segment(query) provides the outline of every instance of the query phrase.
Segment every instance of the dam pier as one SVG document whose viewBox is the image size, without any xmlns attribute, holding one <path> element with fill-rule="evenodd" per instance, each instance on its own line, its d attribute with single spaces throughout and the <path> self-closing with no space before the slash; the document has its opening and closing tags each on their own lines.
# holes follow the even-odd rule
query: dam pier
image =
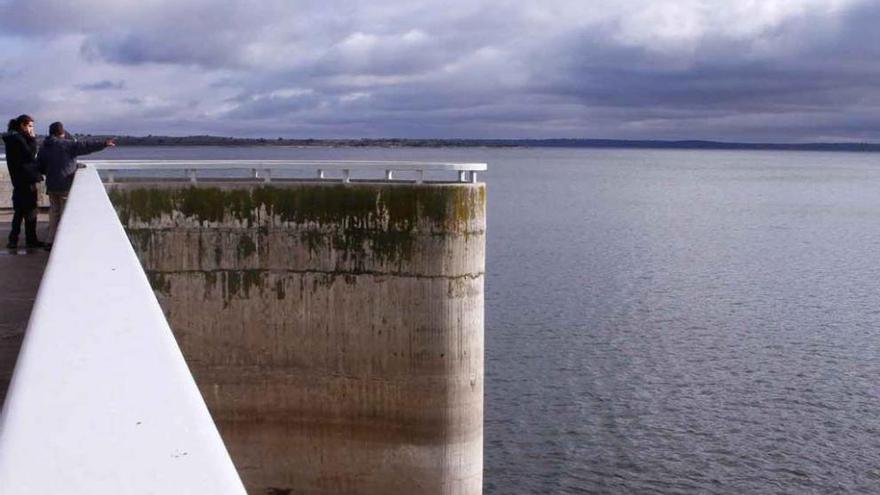
<svg viewBox="0 0 880 495">
<path fill-rule="evenodd" d="M 20 476 L 5 475 L 29 466 L 11 450 L 27 441 L 55 441 L 23 416 L 35 408 L 27 354 L 45 365 L 39 334 L 65 335 L 76 353 L 75 332 L 89 332 L 92 348 L 55 366 L 61 375 L 65 366 L 93 368 L 111 394 L 133 375 L 143 375 L 147 395 L 113 396 L 111 412 L 101 397 L 85 392 L 75 404 L 105 415 L 143 406 L 157 392 L 167 402 L 147 406 L 161 416 L 174 396 L 151 376 L 157 365 L 150 352 L 175 344 L 165 355 L 182 354 L 185 371 L 166 380 L 180 383 L 184 399 L 169 428 L 189 429 L 208 420 L 204 435 L 191 442 L 208 443 L 215 456 L 173 455 L 185 462 L 205 462 L 251 494 L 478 494 L 482 492 L 486 187 L 475 176 L 486 164 L 405 164 L 390 162 L 131 162 L 95 160 L 77 173 L 71 198 L 36 301 L 0 423 L 0 491 L 25 494 Z M 115 295 L 114 305 L 123 307 L 116 323 L 105 324 L 105 331 L 133 335 L 144 341 L 136 344 L 117 334 L 116 350 L 140 355 L 143 362 L 122 360 L 109 368 L 89 358 L 115 350 L 101 330 L 37 315 L 52 310 L 40 302 L 54 279 L 90 290 L 96 280 L 69 280 L 60 257 L 76 252 L 88 257 L 77 229 L 103 229 L 110 218 L 124 243 L 107 241 L 112 250 L 128 249 L 125 260 L 155 304 L 150 321 L 161 319 L 174 338 L 156 345 L 154 324 L 133 318 L 129 306 L 145 305 L 138 295 Z M 91 427 L 94 435 L 123 435 L 98 451 L 67 446 L 70 456 L 43 470 L 54 471 L 84 455 L 116 460 L 124 468 L 159 476 L 162 470 L 146 461 L 137 465 L 125 456 L 141 439 L 136 432 L 94 429 L 94 417 L 79 425 L 61 412 L 68 405 L 58 404 L 60 411 L 38 413 L 59 428 Z M 112 279 L 97 291 L 120 289 L 113 279 L 121 268 L 106 258 L 92 261 Z M 87 218 L 98 202 L 109 213 L 106 219 Z M 74 376 L 64 385 L 88 390 L 90 384 Z M 58 384 L 43 378 L 44 401 Z M 213 173 L 222 168 L 247 172 L 244 177 Z M 290 176 L 291 168 L 310 170 L 305 178 Z M 225 451 L 235 469 L 231 476 L 222 455 Z"/>
</svg>

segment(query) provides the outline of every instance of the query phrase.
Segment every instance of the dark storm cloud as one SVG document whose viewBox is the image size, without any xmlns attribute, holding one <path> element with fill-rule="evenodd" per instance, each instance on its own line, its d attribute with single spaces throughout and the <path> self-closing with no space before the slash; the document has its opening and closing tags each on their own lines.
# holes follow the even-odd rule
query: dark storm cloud
<svg viewBox="0 0 880 495">
<path fill-rule="evenodd" d="M 113 89 L 119 101 L 86 100 L 73 104 L 62 86 L 55 86 L 48 71 L 29 95 L 33 106 L 82 115 L 80 127 L 95 123 L 162 132 L 308 136 L 497 137 L 585 137 L 756 140 L 877 139 L 880 96 L 874 84 L 880 74 L 880 4 L 863 0 L 742 1 L 720 0 L 624 0 L 588 2 L 556 0 L 532 4 L 512 0 L 399 2 L 386 0 L 329 2 L 268 0 L 256 7 L 242 0 L 225 2 L 148 0 L 107 5 L 97 0 L 63 4 L 32 0 L 0 17 L 0 33 L 22 54 L 5 71 L 27 71 L 29 58 L 73 57 L 66 70 L 81 77 L 73 86 L 90 94 Z M 0 110 L 14 113 L 10 105 L 0 103 Z"/>
<path fill-rule="evenodd" d="M 90 38 L 82 46 L 82 54 L 89 59 L 102 59 L 112 63 L 126 65 L 137 65 L 149 63 L 172 64 L 191 64 L 207 66 L 221 66 L 232 61 L 229 53 L 220 45 L 207 44 L 196 40 L 178 39 L 165 37 L 160 34 L 139 33 L 120 35 L 103 35 Z"/>
<path fill-rule="evenodd" d="M 540 71 L 549 76 L 542 80 L 535 79 L 527 91 L 579 104 L 588 109 L 612 109 L 623 124 L 650 126 L 652 135 L 672 138 L 687 137 L 764 140 L 781 139 L 797 140 L 847 138 L 863 139 L 877 131 L 876 118 L 865 119 L 865 112 L 878 116 L 880 100 L 874 81 L 880 76 L 876 23 L 880 18 L 880 6 L 864 3 L 846 11 L 835 19 L 809 12 L 774 26 L 772 32 L 761 34 L 770 40 L 763 50 L 755 50 L 756 39 L 705 39 L 695 45 L 682 64 L 680 53 L 655 53 L 647 46 L 608 45 L 606 37 L 588 33 L 572 33 L 570 39 L 561 41 L 554 51 L 562 56 L 543 60 Z"/>
<path fill-rule="evenodd" d="M 117 81 L 104 80 L 95 82 L 75 85 L 78 89 L 86 91 L 120 90 L 125 88 L 125 82 L 121 80 Z"/>
<path fill-rule="evenodd" d="M 793 106 L 808 108 L 845 103 L 858 96 L 851 93 L 873 94 L 873 82 L 880 73 L 880 65 L 864 53 L 876 49 L 876 44 L 864 46 L 857 38 L 876 38 L 876 29 L 863 22 L 849 22 L 864 17 L 880 19 L 880 8 L 862 7 L 841 19 L 846 29 L 824 44 L 815 44 L 802 25 L 815 23 L 821 27 L 827 20 L 819 18 L 800 19 L 794 26 L 777 27 L 782 37 L 790 29 L 803 35 L 794 53 L 773 53 L 757 56 L 748 54 L 750 49 L 748 41 L 721 42 L 709 40 L 707 45 L 698 46 L 685 65 L 673 59 L 665 62 L 666 56 L 654 54 L 644 48 L 609 46 L 592 35 L 569 41 L 556 49 L 563 55 L 545 63 L 541 71 L 550 75 L 547 79 L 536 81 L 531 89 L 542 93 L 570 97 L 586 104 L 651 109 L 664 106 L 692 108 L 727 108 L 732 111 L 761 110 L 766 112 L 789 111 Z"/>
</svg>

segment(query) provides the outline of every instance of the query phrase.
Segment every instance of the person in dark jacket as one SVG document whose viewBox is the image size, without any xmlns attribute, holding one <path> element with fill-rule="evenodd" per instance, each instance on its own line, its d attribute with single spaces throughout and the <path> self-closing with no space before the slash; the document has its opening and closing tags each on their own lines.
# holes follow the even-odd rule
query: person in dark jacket
<svg viewBox="0 0 880 495">
<path fill-rule="evenodd" d="M 8 132 L 3 135 L 8 170 L 13 187 L 13 195 L 12 199 L 14 211 L 11 231 L 8 238 L 7 249 L 17 249 L 22 220 L 25 224 L 26 242 L 27 247 L 45 247 L 46 245 L 38 240 L 36 232 L 37 214 L 37 185 L 42 179 L 36 159 L 37 145 L 34 129 L 34 119 L 24 114 L 9 121 Z"/>
<path fill-rule="evenodd" d="M 70 190 L 77 167 L 76 157 L 98 151 L 116 145 L 112 139 L 101 142 L 81 142 L 71 138 L 66 132 L 61 122 L 53 122 L 49 128 L 49 135 L 43 142 L 40 148 L 38 156 L 39 169 L 46 175 L 46 188 L 50 199 L 49 224 L 49 230 L 50 242 L 54 239 L 59 221 Z"/>
</svg>

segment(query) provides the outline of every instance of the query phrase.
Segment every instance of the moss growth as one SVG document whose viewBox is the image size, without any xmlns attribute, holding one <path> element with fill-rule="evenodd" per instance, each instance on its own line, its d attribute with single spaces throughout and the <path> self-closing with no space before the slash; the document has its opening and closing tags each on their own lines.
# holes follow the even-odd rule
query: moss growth
<svg viewBox="0 0 880 495">
<path fill-rule="evenodd" d="M 246 296 L 249 295 L 252 288 L 258 288 L 261 292 L 265 285 L 264 282 L 264 273 L 260 270 L 251 269 L 249 270 L 243 270 L 241 273 L 243 274 L 242 279 L 242 284 Z"/>
<path fill-rule="evenodd" d="M 249 233 L 243 233 L 239 239 L 238 246 L 237 250 L 239 259 L 247 258 L 256 252 L 256 246 Z"/>
<path fill-rule="evenodd" d="M 127 190 L 112 188 L 107 192 L 111 201 L 116 207 L 123 224 L 127 226 L 131 218 L 135 218 L 141 221 L 148 222 L 158 219 L 165 215 L 171 215 L 176 209 L 174 198 L 164 190 L 156 188 L 142 188 Z"/>
<path fill-rule="evenodd" d="M 226 213 L 226 196 L 223 191 L 215 188 L 201 188 L 189 187 L 174 192 L 174 195 L 169 194 L 177 208 L 185 217 L 190 218 L 194 217 L 198 219 L 200 223 L 209 222 L 220 222 L 224 220 Z"/>
<path fill-rule="evenodd" d="M 468 234 L 469 223 L 482 213 L 485 203 L 485 186 L 372 184 L 299 184 L 287 186 L 254 186 L 223 188 L 212 186 L 112 188 L 109 193 L 125 226 L 129 226 L 133 221 L 151 223 L 164 217 L 175 219 L 175 213 L 200 224 L 237 222 L 268 232 L 267 219 L 260 219 L 264 213 L 277 221 L 298 226 L 301 240 L 313 254 L 327 248 L 339 251 L 341 261 L 354 263 L 356 269 L 361 268 L 368 256 L 384 263 L 399 265 L 412 258 L 417 234 Z M 243 234 L 237 246 L 239 258 L 250 256 L 256 251 L 256 246 L 248 234 Z M 217 246 L 214 254 L 219 266 L 223 250 Z"/>
<path fill-rule="evenodd" d="M 147 252 L 149 247 L 153 232 L 148 229 L 129 229 L 127 232 L 129 239 L 136 252 L 142 253 Z"/>
<path fill-rule="evenodd" d="M 310 229 L 304 230 L 300 233 L 300 242 L 307 246 L 310 254 L 317 254 L 320 249 L 324 246 L 324 240 L 325 234 L 317 229 Z"/>
<path fill-rule="evenodd" d="M 161 272 L 148 270 L 149 271 L 145 271 L 149 282 L 153 290 L 164 295 L 169 295 L 171 292 L 171 284 L 170 279 L 166 277 L 164 273 Z"/>
<path fill-rule="evenodd" d="M 387 219 L 388 226 L 400 230 L 407 230 L 414 227 L 422 220 L 426 220 L 436 227 L 454 231 L 463 228 L 485 201 L 485 187 L 480 185 L 474 195 L 471 187 L 427 185 L 332 184 L 328 185 L 296 185 L 287 187 L 269 186 L 226 188 L 194 186 L 174 188 L 164 187 L 111 188 L 109 194 L 120 215 L 128 219 L 150 222 L 178 211 L 187 218 L 194 218 L 201 222 L 247 221 L 249 226 L 258 222 L 261 208 L 285 222 L 308 224 L 346 223 L 354 227 L 364 227 Z"/>
<path fill-rule="evenodd" d="M 227 270 L 220 272 L 223 279 L 223 298 L 227 305 L 231 299 L 239 297 L 246 299 L 250 296 L 252 290 L 257 289 L 263 291 L 265 274 L 259 270 Z"/>
</svg>

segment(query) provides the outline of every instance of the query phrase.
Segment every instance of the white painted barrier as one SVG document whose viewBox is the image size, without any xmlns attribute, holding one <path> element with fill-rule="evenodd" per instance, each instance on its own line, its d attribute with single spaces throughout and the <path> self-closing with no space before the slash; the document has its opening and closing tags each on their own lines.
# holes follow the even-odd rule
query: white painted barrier
<svg viewBox="0 0 880 495">
<path fill-rule="evenodd" d="M 46 493 L 94 495 L 143 494 L 246 494 L 244 489 L 149 284 L 94 167 L 78 171 L 66 210 L 41 284 L 0 419 L 0 495 L 28 495 Z"/>
</svg>

